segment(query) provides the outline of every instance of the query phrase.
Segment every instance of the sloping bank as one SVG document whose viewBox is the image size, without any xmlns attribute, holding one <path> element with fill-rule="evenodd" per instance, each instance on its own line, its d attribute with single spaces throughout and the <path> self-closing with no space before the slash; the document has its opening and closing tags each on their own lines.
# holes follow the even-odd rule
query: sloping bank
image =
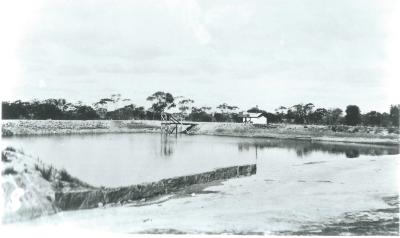
<svg viewBox="0 0 400 238">
<path fill-rule="evenodd" d="M 9 147 L 2 152 L 2 184 L 5 202 L 3 222 L 11 222 L 28 219 L 44 215 L 53 214 L 61 210 L 68 210 L 85 209 L 99 207 L 109 204 L 121 204 L 171 193 L 176 192 L 191 185 L 208 183 L 214 181 L 255 174 L 257 169 L 255 164 L 229 167 L 192 175 L 170 178 L 155 182 L 116 188 L 99 188 L 93 187 L 71 176 L 64 170 L 59 170 L 45 165 L 39 161 L 21 152 Z"/>
<path fill-rule="evenodd" d="M 280 124 L 272 124 L 261 128 L 250 124 L 234 123 L 200 123 L 191 129 L 188 134 L 197 135 L 207 135 L 228 136 L 245 137 L 268 138 L 291 139 L 317 141 L 342 142 L 371 144 L 390 145 L 400 145 L 399 134 L 399 128 L 366 127 L 364 126 L 337 126 L 315 125 L 306 125 Z"/>
</svg>

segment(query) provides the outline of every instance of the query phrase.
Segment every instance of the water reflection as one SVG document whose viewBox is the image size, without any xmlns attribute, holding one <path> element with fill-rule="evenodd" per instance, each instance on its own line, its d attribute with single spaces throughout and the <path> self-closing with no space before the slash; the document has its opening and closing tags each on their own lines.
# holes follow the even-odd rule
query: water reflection
<svg viewBox="0 0 400 238">
<path fill-rule="evenodd" d="M 298 157 L 305 157 L 309 155 L 314 152 L 325 152 L 331 154 L 344 154 L 348 158 L 356 158 L 362 155 L 392 155 L 399 154 L 399 146 L 388 146 L 366 145 L 356 144 L 334 143 L 327 143 L 306 141 L 292 140 L 264 139 L 260 139 L 249 142 L 238 142 L 238 150 L 241 152 L 250 150 L 250 148 L 255 148 L 256 152 L 261 149 L 262 150 L 272 148 L 281 148 L 286 149 L 290 151 L 294 151 Z"/>
<path fill-rule="evenodd" d="M 249 164 L 264 164 L 256 168 L 261 170 L 277 165 L 289 164 L 301 157 L 311 161 L 315 158 L 319 161 L 334 158 L 352 158 L 368 154 L 378 155 L 387 154 L 399 154 L 399 148 L 391 146 L 372 146 L 374 145 L 312 143 L 307 141 L 283 140 L 260 138 L 251 138 L 204 136 L 170 135 L 162 137 L 158 134 L 146 134 L 142 133 L 132 134 L 67 135 L 59 136 L 13 137 L 4 139 L 5 144 L 18 148 L 22 148 L 28 153 L 39 156 L 41 160 L 58 168 L 65 168 L 70 174 L 96 186 L 127 186 L 140 183 L 156 181 L 163 179 L 206 172 L 219 168 Z"/>
<path fill-rule="evenodd" d="M 164 134 L 161 134 L 160 152 L 160 156 L 165 157 L 169 157 L 173 155 L 175 151 L 175 147 L 177 143 L 177 138 L 175 137 Z"/>
</svg>

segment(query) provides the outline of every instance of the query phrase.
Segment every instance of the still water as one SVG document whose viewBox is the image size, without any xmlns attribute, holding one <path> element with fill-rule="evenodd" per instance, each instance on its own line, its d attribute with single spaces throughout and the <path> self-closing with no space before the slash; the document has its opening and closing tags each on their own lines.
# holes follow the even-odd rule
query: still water
<svg viewBox="0 0 400 238">
<path fill-rule="evenodd" d="M 305 141 L 253 138 L 225 137 L 215 136 L 198 136 L 180 135 L 176 137 L 157 134 L 108 134 L 86 135 L 38 136 L 2 138 L 4 143 L 22 149 L 28 154 L 31 154 L 41 160 L 58 168 L 64 168 L 71 174 L 92 185 L 114 187 L 131 185 L 146 182 L 157 181 L 161 179 L 190 174 L 209 171 L 214 169 L 236 165 L 255 164 L 260 160 L 272 162 L 277 161 L 289 163 L 300 160 L 307 162 L 341 159 L 364 159 L 363 155 L 376 156 L 388 154 L 399 154 L 399 148 L 395 146 L 380 146 L 351 144 L 313 143 Z M 258 172 L 263 168 L 258 168 Z"/>
</svg>

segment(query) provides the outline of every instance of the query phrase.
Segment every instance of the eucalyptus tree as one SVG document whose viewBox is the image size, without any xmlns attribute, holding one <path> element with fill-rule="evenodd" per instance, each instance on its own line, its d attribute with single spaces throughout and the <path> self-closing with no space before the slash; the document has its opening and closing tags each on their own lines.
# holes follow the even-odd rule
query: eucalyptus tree
<svg viewBox="0 0 400 238">
<path fill-rule="evenodd" d="M 222 114 L 223 112 L 223 114 L 226 113 L 231 113 L 236 110 L 240 108 L 236 106 L 228 105 L 227 103 L 223 103 L 219 105 L 216 108 L 220 110 Z"/>
<path fill-rule="evenodd" d="M 189 112 L 193 106 L 191 105 L 193 105 L 195 101 L 194 100 L 189 98 L 180 97 L 178 98 L 182 98 L 178 101 L 178 108 L 180 111 L 183 117 L 184 117 L 188 116 Z"/>
<path fill-rule="evenodd" d="M 93 104 L 94 107 L 96 111 L 100 118 L 104 119 L 106 115 L 109 110 L 109 108 L 110 104 L 114 103 L 114 100 L 111 98 L 102 98 L 97 102 Z"/>
<path fill-rule="evenodd" d="M 145 100 L 149 101 L 153 103 L 149 110 L 150 110 L 153 120 L 155 116 L 159 117 L 161 113 L 168 109 L 172 108 L 176 106 L 175 101 L 174 103 L 175 100 L 172 94 L 167 92 L 157 91 L 150 96 Z"/>
</svg>

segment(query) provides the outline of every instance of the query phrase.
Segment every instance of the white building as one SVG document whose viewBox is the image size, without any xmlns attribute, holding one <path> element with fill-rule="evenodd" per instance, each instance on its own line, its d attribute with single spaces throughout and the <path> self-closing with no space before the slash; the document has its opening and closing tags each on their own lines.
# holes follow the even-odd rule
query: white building
<svg viewBox="0 0 400 238">
<path fill-rule="evenodd" d="M 267 118 L 261 113 L 241 113 L 240 112 L 239 117 L 242 117 L 243 121 L 243 123 L 260 124 L 262 124 L 263 125 L 268 123 Z"/>
</svg>

